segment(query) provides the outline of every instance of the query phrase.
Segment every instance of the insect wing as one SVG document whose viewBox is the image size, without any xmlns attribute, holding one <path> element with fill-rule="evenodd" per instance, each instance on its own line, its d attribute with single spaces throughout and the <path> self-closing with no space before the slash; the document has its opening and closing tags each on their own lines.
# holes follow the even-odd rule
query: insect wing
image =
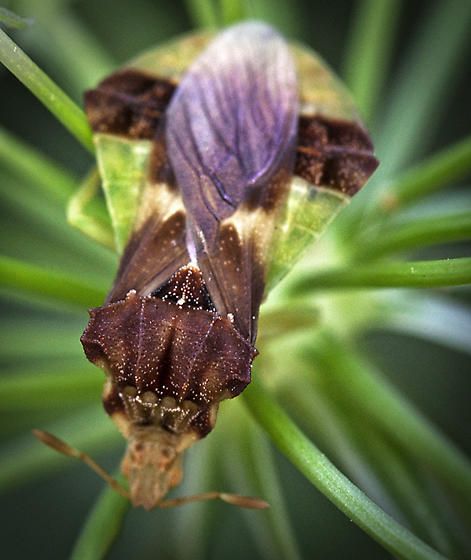
<svg viewBox="0 0 471 560">
<path fill-rule="evenodd" d="M 132 287 L 141 294 L 149 293 L 170 277 L 178 267 L 187 263 L 189 259 L 185 243 L 185 212 L 180 194 L 174 183 L 167 161 L 164 136 L 157 132 L 162 129 L 162 117 L 175 88 L 171 81 L 128 68 L 116 72 L 99 84 L 97 88 L 86 93 L 85 102 L 88 117 L 95 133 L 94 139 L 97 150 L 97 159 L 105 195 L 115 234 L 115 242 L 119 252 L 123 252 L 116 281 L 107 302 L 121 300 Z"/>
<path fill-rule="evenodd" d="M 185 212 L 180 195 L 168 170 L 164 139 L 162 135 L 155 139 L 165 110 L 183 72 L 209 41 L 212 35 L 201 33 L 171 41 L 145 53 L 105 79 L 94 89 L 85 93 L 85 108 L 93 130 L 99 171 L 107 206 L 111 219 L 117 252 L 123 253 L 115 285 L 107 301 L 116 301 L 123 298 L 131 287 L 141 293 L 149 293 L 167 280 L 172 273 L 189 260 L 185 242 Z"/>
<path fill-rule="evenodd" d="M 362 126 L 350 95 L 335 75 L 316 53 L 294 43 L 290 48 L 298 74 L 300 105 L 299 131 L 295 170 L 282 214 L 278 217 L 275 234 L 269 250 L 266 292 L 277 283 L 348 202 L 353 194 L 364 184 L 377 165 L 366 132 Z M 116 247 L 120 253 L 130 238 L 148 181 L 148 174 L 153 143 L 152 138 L 173 92 L 187 69 L 214 37 L 212 33 L 201 32 L 176 39 L 144 53 L 102 82 L 98 87 L 87 94 L 86 107 L 93 128 L 99 169 L 115 236 Z M 138 286 L 146 284 L 149 278 L 156 278 L 155 270 L 139 271 L 135 265 L 128 279 L 139 279 Z M 356 180 L 343 190 L 339 178 L 349 168 L 344 163 L 353 162 L 347 175 L 354 176 Z M 345 129 L 343 135 L 326 131 L 325 123 L 342 123 Z M 161 205 L 156 208 L 158 224 L 165 220 Z M 237 217 L 239 222 L 248 220 L 251 214 L 254 223 L 256 212 L 252 212 L 243 219 L 241 212 Z M 320 172 L 322 167 L 338 171 L 328 176 Z M 244 300 L 249 302 L 251 289 L 247 287 Z M 181 236 L 176 244 L 181 249 L 184 243 Z M 176 259 L 183 264 L 184 258 L 180 253 Z"/>
<path fill-rule="evenodd" d="M 301 257 L 304 253 L 323 233 L 335 217 L 350 201 L 352 196 L 363 187 L 378 165 L 368 133 L 360 121 L 350 94 L 328 66 L 315 52 L 295 44 L 290 46 L 299 77 L 300 109 L 295 167 L 282 215 L 278 221 L 274 238 L 268 258 L 267 292 L 274 287 Z"/>
<path fill-rule="evenodd" d="M 273 29 L 263 24 L 249 23 L 234 27 L 219 36 L 190 67 L 172 99 L 166 114 L 166 135 L 169 158 L 188 213 L 189 251 L 202 270 L 211 296 L 219 312 L 232 316 L 239 332 L 250 340 L 254 340 L 256 319 L 264 289 L 265 275 L 265 257 L 271 238 L 277 213 L 285 198 L 294 160 L 298 115 L 298 92 L 295 68 L 286 43 Z"/>
<path fill-rule="evenodd" d="M 85 108 L 94 133 L 94 140 L 99 171 L 114 234 L 117 252 L 122 253 L 131 235 L 148 177 L 149 164 L 153 141 L 157 128 L 171 96 L 185 70 L 211 39 L 212 33 L 200 33 L 172 40 L 142 54 L 106 78 L 94 89 L 87 91 L 85 95 Z"/>
</svg>

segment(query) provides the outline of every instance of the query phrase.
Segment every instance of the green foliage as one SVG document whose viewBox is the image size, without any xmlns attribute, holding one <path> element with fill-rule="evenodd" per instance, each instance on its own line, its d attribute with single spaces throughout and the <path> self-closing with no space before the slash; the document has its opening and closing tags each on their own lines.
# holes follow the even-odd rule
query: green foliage
<svg viewBox="0 0 471 560">
<path fill-rule="evenodd" d="M 432 193 L 470 176 L 471 154 L 469 137 L 407 169 L 437 126 L 430 117 L 444 110 L 469 42 L 470 7 L 466 2 L 436 2 L 423 17 L 402 59 L 401 70 L 386 104 L 381 105 L 396 36 L 401 26 L 398 3 L 359 1 L 345 59 L 345 75 L 360 108 L 377 133 L 383 169 L 329 227 L 327 232 L 269 297 L 262 310 L 255 383 L 244 393 L 243 402 L 225 403 L 219 427 L 191 458 L 184 489 L 196 493 L 222 481 L 262 496 L 273 504 L 267 518 L 259 511 L 245 516 L 261 554 L 268 558 L 301 558 L 303 552 L 290 485 L 277 469 L 277 459 L 259 427 L 297 470 L 353 521 L 392 554 L 401 558 L 465 558 L 471 549 L 468 537 L 471 514 L 471 467 L 467 456 L 374 365 L 371 357 L 357 349 L 363 335 L 377 326 L 432 339 L 447 347 L 469 353 L 469 313 L 454 287 L 471 283 L 471 258 L 444 249 L 425 260 L 415 253 L 410 261 L 397 256 L 404 252 L 431 250 L 437 244 L 469 241 L 471 230 L 469 214 L 460 202 L 445 210 L 452 193 L 444 191 L 438 216 L 420 212 Z M 23 432 L 37 426 L 37 414 L 44 413 L 48 430 L 90 453 L 116 448 L 119 435 L 98 406 L 100 375 L 86 367 L 75 346 L 86 307 L 100 305 L 109 286 L 104 282 L 115 262 L 112 256 L 69 232 L 63 218 L 68 198 L 67 220 L 98 242 L 121 251 L 129 233 L 149 151 L 146 142 L 132 146 L 98 136 L 95 141 L 105 197 L 97 196 L 99 184 L 94 170 L 81 182 L 71 172 L 3 129 L 0 133 L 1 197 L 15 215 L 39 222 L 51 252 L 42 252 L 42 265 L 36 258 L 36 229 L 23 232 L 29 250 L 20 255 L 0 257 L 0 287 L 8 314 L 1 331 L 0 357 L 7 370 L 0 381 L 1 412 L 13 421 L 13 434 L 1 453 L 0 488 L 4 492 L 65 468 L 71 461 L 43 447 Z M 40 21 L 27 50 L 38 41 L 40 53 L 71 82 L 71 89 L 88 87 L 113 66 L 113 59 L 81 18 L 73 16 L 67 2 L 25 2 L 19 4 Z M 90 152 L 95 150 L 83 111 L 0 29 L 0 60 Z M 277 22 L 286 33 L 295 35 L 304 16 L 295 3 L 278 0 L 274 11 L 268 2 L 186 1 L 188 11 L 197 26 L 213 28 L 252 15 Z M 120 534 L 128 507 L 127 501 L 107 488 L 94 506 L 75 545 L 72 558 L 102 559 Z M 345 204 L 320 191 L 297 217 L 296 234 L 278 241 L 272 274 L 277 280 Z M 189 556 L 188 535 L 194 536 L 201 557 L 208 557 L 216 533 L 213 504 L 196 504 L 177 516 L 172 550 L 180 557 Z M 88 268 L 101 274 L 72 273 L 60 256 L 59 246 L 72 255 L 86 259 Z M 18 228 L 7 222 L 4 253 L 20 245 Z M 302 189 L 292 193 L 286 216 L 308 197 Z M 0 22 L 19 28 L 23 20 L 1 9 Z M 375 288 L 424 288 L 428 291 L 379 291 Z M 141 533 L 133 535 L 133 553 L 139 554 Z M 44 48 L 47 33 L 53 36 L 58 48 Z M 16 181 L 27 184 L 29 190 L 9 188 Z M 152 543 L 153 555 L 167 543 Z M 77 51 L 84 55 L 74 73 Z M 316 510 L 306 514 L 316 523 Z M 103 160 L 116 163 L 104 168 Z"/>
</svg>

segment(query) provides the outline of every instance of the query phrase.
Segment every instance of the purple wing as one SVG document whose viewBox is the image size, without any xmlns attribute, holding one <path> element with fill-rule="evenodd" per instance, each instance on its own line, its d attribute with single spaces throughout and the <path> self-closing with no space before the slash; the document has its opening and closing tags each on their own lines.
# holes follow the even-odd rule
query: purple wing
<svg viewBox="0 0 471 560">
<path fill-rule="evenodd" d="M 254 324 L 263 292 L 263 245 L 268 243 L 274 212 L 284 197 L 287 182 L 293 165 L 298 113 L 298 94 L 295 68 L 285 41 L 270 27 L 260 23 L 247 23 L 232 27 L 217 38 L 195 62 L 184 77 L 172 99 L 166 114 L 166 136 L 169 158 L 188 214 L 189 234 L 189 252 L 196 257 L 218 311 L 232 314 L 241 333 L 254 339 Z M 265 224 L 254 216 L 263 211 Z"/>
</svg>

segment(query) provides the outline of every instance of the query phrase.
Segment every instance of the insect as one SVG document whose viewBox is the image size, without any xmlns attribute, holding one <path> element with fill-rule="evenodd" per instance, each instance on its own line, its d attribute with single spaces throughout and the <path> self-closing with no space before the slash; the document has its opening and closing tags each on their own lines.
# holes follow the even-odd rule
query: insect
<svg viewBox="0 0 471 560">
<path fill-rule="evenodd" d="M 106 372 L 103 405 L 129 443 L 121 468 L 129 483 L 130 498 L 135 506 L 155 507 L 182 478 L 182 456 L 185 450 L 213 430 L 220 401 L 239 395 L 250 382 L 252 360 L 256 357 L 257 319 L 264 296 L 378 166 L 368 134 L 359 121 L 350 99 L 325 65 L 312 53 L 296 45 L 289 45 L 274 29 L 262 23 L 250 22 L 231 27 L 214 38 L 205 34 L 191 36 L 140 57 L 85 94 L 85 108 L 95 136 L 99 168 L 121 258 L 116 279 L 103 306 L 90 310 L 90 319 L 81 339 L 87 358 Z M 75 452 L 51 435 L 38 434 L 46 443 L 72 456 Z M 234 503 L 256 507 L 258 502 L 218 495 Z"/>
</svg>

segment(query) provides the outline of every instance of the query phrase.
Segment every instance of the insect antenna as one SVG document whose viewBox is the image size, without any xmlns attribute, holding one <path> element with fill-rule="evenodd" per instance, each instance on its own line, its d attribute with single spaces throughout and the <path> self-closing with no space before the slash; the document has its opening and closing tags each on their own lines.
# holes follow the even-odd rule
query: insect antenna
<svg viewBox="0 0 471 560">
<path fill-rule="evenodd" d="M 186 503 L 219 499 L 229 504 L 239 507 L 253 509 L 265 509 L 270 507 L 268 503 L 262 499 L 234 494 L 213 491 L 190 496 L 182 497 L 166 500 L 159 503 L 156 507 L 163 508 L 168 508 L 188 504 Z"/>
<path fill-rule="evenodd" d="M 130 500 L 130 496 L 127 490 L 120 485 L 111 475 L 92 459 L 88 454 L 70 446 L 70 445 L 48 432 L 42 430 L 34 429 L 32 431 L 34 436 L 47 446 L 64 455 L 80 460 L 88 466 L 112 488 L 122 496 Z"/>
</svg>

